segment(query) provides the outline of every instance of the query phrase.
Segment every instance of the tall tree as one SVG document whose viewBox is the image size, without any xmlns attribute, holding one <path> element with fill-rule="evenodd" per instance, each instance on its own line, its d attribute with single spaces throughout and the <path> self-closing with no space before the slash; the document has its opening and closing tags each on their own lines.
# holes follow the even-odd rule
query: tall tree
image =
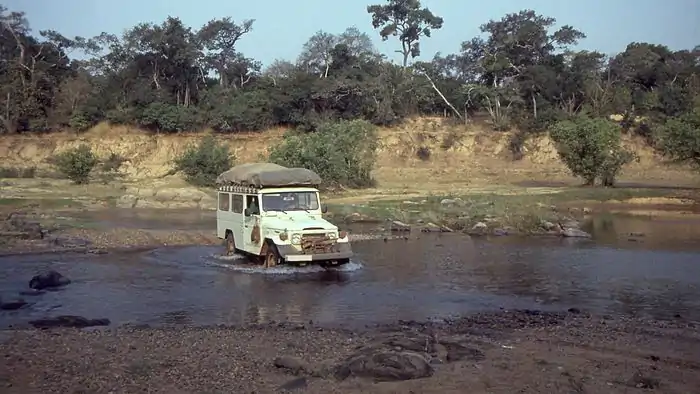
<svg viewBox="0 0 700 394">
<path fill-rule="evenodd" d="M 199 38 L 205 47 L 209 52 L 206 57 L 207 63 L 216 70 L 219 76 L 219 83 L 222 87 L 227 85 L 227 75 L 230 67 L 234 67 L 234 63 L 240 63 L 240 57 L 237 53 L 235 47 L 238 41 L 246 34 L 252 31 L 254 20 L 245 20 L 240 24 L 235 24 L 229 16 L 221 19 L 215 19 L 208 22 L 199 32 Z"/>
<path fill-rule="evenodd" d="M 402 64 L 404 68 L 408 65 L 408 59 L 420 56 L 420 37 L 431 37 L 431 31 L 442 28 L 443 18 L 435 15 L 427 8 L 421 8 L 420 0 L 389 0 L 387 5 L 371 5 L 367 7 L 367 12 L 372 14 L 372 24 L 375 29 L 382 27 L 379 34 L 386 41 L 390 35 L 398 37 L 401 43 L 401 49 L 395 52 L 402 53 L 403 59 Z"/>
</svg>

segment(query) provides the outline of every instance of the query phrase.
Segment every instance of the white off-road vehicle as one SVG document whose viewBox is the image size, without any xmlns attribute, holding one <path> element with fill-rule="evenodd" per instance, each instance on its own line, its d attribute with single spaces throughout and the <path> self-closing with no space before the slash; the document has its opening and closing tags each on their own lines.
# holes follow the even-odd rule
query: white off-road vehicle
<svg viewBox="0 0 700 394">
<path fill-rule="evenodd" d="M 347 233 L 323 218 L 322 214 L 327 212 L 327 207 L 320 205 L 318 186 L 322 180 L 315 172 L 301 168 L 289 168 L 269 163 L 250 163 L 237 166 L 221 174 L 217 179 L 218 192 L 217 229 L 218 237 L 225 240 L 227 254 L 244 253 L 262 261 L 266 268 L 285 263 L 291 263 L 299 265 L 316 264 L 324 266 L 335 266 L 347 263 L 353 254 Z"/>
</svg>

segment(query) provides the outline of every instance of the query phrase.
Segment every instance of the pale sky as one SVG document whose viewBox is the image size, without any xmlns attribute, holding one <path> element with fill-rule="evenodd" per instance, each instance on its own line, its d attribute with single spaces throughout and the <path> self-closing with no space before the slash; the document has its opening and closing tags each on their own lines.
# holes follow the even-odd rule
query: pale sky
<svg viewBox="0 0 700 394">
<path fill-rule="evenodd" d="M 366 5 L 384 1 L 345 1 L 299 0 L 295 1 L 189 0 L 0 0 L 9 10 L 25 10 L 34 33 L 44 29 L 54 29 L 70 37 L 78 35 L 89 37 L 105 32 L 118 34 L 140 22 L 161 23 L 168 15 L 178 17 L 187 25 L 197 29 L 211 19 L 229 16 L 235 20 L 254 19 L 253 31 L 241 40 L 237 48 L 246 55 L 268 64 L 276 58 L 291 60 L 296 58 L 304 42 L 318 30 L 339 33 L 352 25 L 370 34 L 380 50 L 397 61 L 399 56 L 391 52 L 399 47 L 395 39 L 382 43 L 377 32 L 372 29 L 370 16 L 366 11 Z M 619 53 L 631 41 L 665 44 L 672 49 L 690 49 L 700 44 L 700 0 L 590 0 L 577 2 L 561 0 L 493 0 L 486 2 L 447 0 L 423 0 L 422 4 L 445 19 L 443 30 L 435 31 L 432 38 L 422 40 L 422 60 L 430 60 L 437 51 L 446 54 L 458 51 L 460 43 L 479 34 L 479 26 L 491 19 L 499 19 L 506 14 L 529 8 L 543 15 L 556 18 L 559 25 L 568 24 L 586 33 L 588 37 L 578 45 L 582 49 L 595 49 L 607 54 Z"/>
</svg>

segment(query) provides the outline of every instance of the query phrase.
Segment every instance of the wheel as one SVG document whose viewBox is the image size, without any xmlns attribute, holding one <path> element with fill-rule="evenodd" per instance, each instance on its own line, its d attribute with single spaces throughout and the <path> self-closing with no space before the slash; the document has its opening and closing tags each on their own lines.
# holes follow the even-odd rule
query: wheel
<svg viewBox="0 0 700 394">
<path fill-rule="evenodd" d="M 227 256 L 231 256 L 231 255 L 235 254 L 236 249 L 235 244 L 235 240 L 233 236 L 232 232 L 228 232 L 225 239 L 226 253 Z"/>
<path fill-rule="evenodd" d="M 264 267 L 267 268 L 275 267 L 281 263 L 281 259 L 277 251 L 276 247 L 266 244 L 265 248 L 264 261 Z"/>
</svg>

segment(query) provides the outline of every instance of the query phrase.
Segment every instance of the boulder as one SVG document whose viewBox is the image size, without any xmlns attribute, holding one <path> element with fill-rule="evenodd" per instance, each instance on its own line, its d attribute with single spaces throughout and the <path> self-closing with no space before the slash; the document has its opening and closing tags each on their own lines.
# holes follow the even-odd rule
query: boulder
<svg viewBox="0 0 700 394">
<path fill-rule="evenodd" d="M 30 288 L 36 290 L 44 290 L 42 289 L 61 287 L 71 283 L 70 279 L 65 277 L 59 273 L 53 270 L 51 270 L 35 276 L 30 280 L 29 285 Z"/>
</svg>

